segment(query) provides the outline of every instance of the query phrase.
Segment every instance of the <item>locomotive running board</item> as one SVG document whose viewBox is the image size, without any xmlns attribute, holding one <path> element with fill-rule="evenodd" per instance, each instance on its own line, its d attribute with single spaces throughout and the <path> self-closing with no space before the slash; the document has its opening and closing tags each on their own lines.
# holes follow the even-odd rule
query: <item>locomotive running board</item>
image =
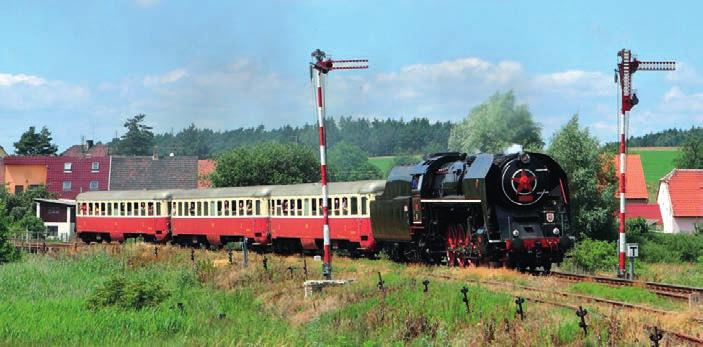
<svg viewBox="0 0 703 347">
<path fill-rule="evenodd" d="M 426 203 L 426 202 L 447 203 L 481 203 L 482 201 L 478 199 L 422 199 L 421 202 Z"/>
</svg>

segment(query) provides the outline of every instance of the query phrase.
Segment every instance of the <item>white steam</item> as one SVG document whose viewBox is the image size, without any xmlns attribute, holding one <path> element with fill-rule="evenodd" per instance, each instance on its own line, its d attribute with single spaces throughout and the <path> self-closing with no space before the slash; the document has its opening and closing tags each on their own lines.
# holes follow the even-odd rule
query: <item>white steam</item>
<svg viewBox="0 0 703 347">
<path fill-rule="evenodd" d="M 503 152 L 505 154 L 509 154 L 522 152 L 523 150 L 523 146 L 519 144 L 512 144 L 512 145 L 506 148 Z"/>
</svg>

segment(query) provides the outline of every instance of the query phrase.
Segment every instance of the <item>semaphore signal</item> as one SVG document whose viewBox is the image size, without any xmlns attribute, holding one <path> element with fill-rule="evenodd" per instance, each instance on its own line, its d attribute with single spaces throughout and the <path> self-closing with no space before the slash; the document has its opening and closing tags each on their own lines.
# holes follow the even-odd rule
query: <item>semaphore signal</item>
<svg viewBox="0 0 703 347">
<path fill-rule="evenodd" d="M 368 60 L 364 59 L 344 60 L 333 60 L 327 57 L 325 53 L 319 49 L 311 53 L 313 60 L 310 64 L 311 80 L 315 87 L 316 108 L 318 117 L 320 152 L 320 163 L 321 187 L 323 219 L 323 246 L 324 256 L 322 273 L 325 279 L 331 279 L 331 271 L 330 234 L 328 208 L 327 171 L 326 156 L 326 137 L 324 125 L 325 116 L 324 87 L 324 78 L 330 70 L 368 69 Z"/>
<path fill-rule="evenodd" d="M 617 66 L 615 82 L 619 79 L 621 90 L 621 109 L 619 113 L 620 151 L 620 187 L 619 240 L 619 259 L 618 276 L 624 277 L 625 273 L 625 254 L 626 250 L 625 219 L 626 211 L 625 202 L 626 140 L 627 129 L 626 131 L 628 113 L 639 101 L 632 87 L 632 75 L 637 71 L 671 71 L 675 70 L 675 62 L 671 61 L 640 61 L 633 57 L 631 51 L 627 49 L 622 49 L 617 53 L 620 60 Z"/>
</svg>

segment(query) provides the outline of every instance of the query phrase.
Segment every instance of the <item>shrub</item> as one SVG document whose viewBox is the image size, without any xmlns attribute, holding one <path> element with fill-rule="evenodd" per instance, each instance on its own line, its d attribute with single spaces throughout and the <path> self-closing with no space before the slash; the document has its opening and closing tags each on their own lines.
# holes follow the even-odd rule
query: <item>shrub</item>
<svg viewBox="0 0 703 347">
<path fill-rule="evenodd" d="M 169 293 L 162 288 L 160 284 L 151 282 L 141 279 L 129 279 L 123 276 L 115 276 L 96 288 L 87 301 L 87 307 L 93 310 L 106 307 L 114 306 L 126 309 L 131 309 L 140 310 L 143 308 L 156 306 L 168 297 Z"/>
<path fill-rule="evenodd" d="M 577 242 L 575 246 L 570 250 L 564 263 L 565 268 L 573 270 L 580 270 L 588 272 L 612 270 L 617 265 L 616 244 L 613 242 L 594 240 L 586 238 L 581 241 Z"/>
</svg>

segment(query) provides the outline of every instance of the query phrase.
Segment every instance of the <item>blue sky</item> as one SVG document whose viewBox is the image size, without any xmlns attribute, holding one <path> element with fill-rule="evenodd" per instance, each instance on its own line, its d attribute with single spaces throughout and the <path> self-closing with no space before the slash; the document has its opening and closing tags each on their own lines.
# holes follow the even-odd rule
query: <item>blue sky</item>
<svg viewBox="0 0 703 347">
<path fill-rule="evenodd" d="M 617 90 L 612 78 L 618 49 L 629 48 L 643 60 L 677 60 L 678 72 L 638 72 L 633 79 L 641 103 L 633 110 L 629 133 L 636 135 L 672 127 L 687 127 L 703 124 L 703 76 L 700 15 L 702 5 L 697 2 L 672 2 L 656 6 L 599 1 L 573 2 L 453 1 L 368 1 L 211 1 L 128 0 L 122 1 L 44 1 L 4 2 L 0 8 L 0 144 L 9 150 L 28 125 L 48 126 L 61 149 L 79 142 L 81 135 L 104 141 L 122 133 L 124 119 L 143 112 L 158 132 L 178 130 L 190 124 L 218 129 L 266 125 L 301 124 L 315 121 L 307 67 L 311 51 L 319 47 L 335 58 L 369 58 L 370 70 L 333 72 L 328 83 L 328 116 L 427 117 L 433 120 L 461 120 L 477 104 L 497 91 L 514 90 L 519 101 L 528 105 L 547 138 L 576 111 L 601 141 L 616 140 Z"/>
</svg>

